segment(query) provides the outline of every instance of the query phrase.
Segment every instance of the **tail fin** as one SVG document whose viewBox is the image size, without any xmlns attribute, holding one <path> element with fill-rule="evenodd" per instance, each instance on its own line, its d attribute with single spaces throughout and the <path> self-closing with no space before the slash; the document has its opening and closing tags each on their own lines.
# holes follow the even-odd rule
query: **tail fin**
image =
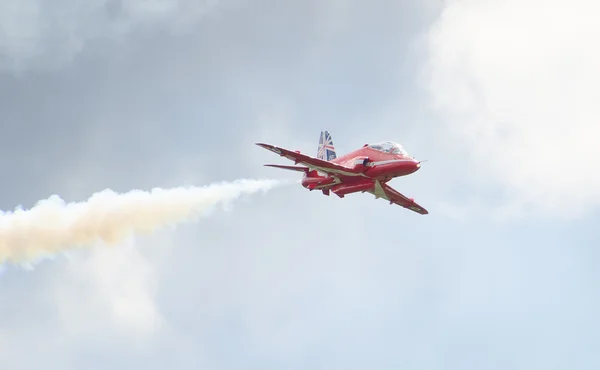
<svg viewBox="0 0 600 370">
<path fill-rule="evenodd" d="M 330 161 L 336 158 L 336 154 L 334 145 L 330 133 L 327 131 L 321 131 L 317 156 L 317 158 L 326 160 Z"/>
</svg>

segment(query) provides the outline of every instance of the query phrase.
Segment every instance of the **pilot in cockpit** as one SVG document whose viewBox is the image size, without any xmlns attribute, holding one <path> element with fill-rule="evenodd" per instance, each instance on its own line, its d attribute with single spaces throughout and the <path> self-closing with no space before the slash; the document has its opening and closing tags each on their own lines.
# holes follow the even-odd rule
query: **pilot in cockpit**
<svg viewBox="0 0 600 370">
<path fill-rule="evenodd" d="M 382 152 L 398 155 L 402 155 L 406 156 L 407 152 L 399 144 L 387 141 L 388 142 L 384 142 L 373 144 L 367 146 L 371 148 Z"/>
</svg>

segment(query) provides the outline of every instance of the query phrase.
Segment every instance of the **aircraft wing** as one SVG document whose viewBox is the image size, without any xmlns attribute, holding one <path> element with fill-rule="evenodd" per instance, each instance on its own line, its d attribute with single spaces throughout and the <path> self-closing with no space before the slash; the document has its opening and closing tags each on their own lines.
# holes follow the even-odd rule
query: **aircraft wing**
<svg viewBox="0 0 600 370">
<path fill-rule="evenodd" d="M 374 194 L 376 198 L 382 198 L 388 200 L 392 204 L 396 204 L 420 214 L 424 215 L 429 213 L 428 211 L 412 200 L 406 197 L 394 189 L 390 186 L 386 184 L 382 184 L 378 181 L 376 181 L 375 186 L 370 190 L 367 191 Z"/>
<path fill-rule="evenodd" d="M 257 143 L 255 144 L 295 162 L 295 164 L 301 164 L 311 169 L 313 169 L 330 174 L 338 174 L 350 176 L 360 176 L 361 172 L 352 168 L 306 155 L 299 152 L 292 151 L 269 144 Z"/>
<path fill-rule="evenodd" d="M 268 164 L 263 165 L 266 166 L 283 169 L 288 170 L 301 172 L 305 172 L 309 171 L 309 167 L 289 166 L 282 165 Z"/>
</svg>

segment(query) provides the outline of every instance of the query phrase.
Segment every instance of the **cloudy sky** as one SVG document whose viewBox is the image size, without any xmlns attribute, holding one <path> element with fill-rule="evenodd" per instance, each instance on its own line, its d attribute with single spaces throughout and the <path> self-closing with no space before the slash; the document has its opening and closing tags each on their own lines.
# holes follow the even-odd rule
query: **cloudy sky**
<svg viewBox="0 0 600 370">
<path fill-rule="evenodd" d="M 599 125 L 600 52 L 596 2 L 581 0 L 374 1 L 108 0 L 78 1 L 5 0 L 0 3 L 0 163 L 3 176 L 0 209 L 28 208 L 54 193 L 69 201 L 81 201 L 106 187 L 118 191 L 205 184 L 241 178 L 295 178 L 299 175 L 261 166 L 285 161 L 253 144 L 262 141 L 316 155 L 319 131 L 330 130 L 339 155 L 370 142 L 390 140 L 402 143 L 412 156 L 428 160 L 420 171 L 391 185 L 427 208 L 431 214 L 421 216 L 364 194 L 338 199 L 291 186 L 244 199 L 197 222 L 134 239 L 114 247 L 85 250 L 47 260 L 28 270 L 5 264 L 0 275 L 0 368 L 5 369 L 366 369 L 597 369 L 600 364 L 599 278 L 600 166 Z"/>
</svg>

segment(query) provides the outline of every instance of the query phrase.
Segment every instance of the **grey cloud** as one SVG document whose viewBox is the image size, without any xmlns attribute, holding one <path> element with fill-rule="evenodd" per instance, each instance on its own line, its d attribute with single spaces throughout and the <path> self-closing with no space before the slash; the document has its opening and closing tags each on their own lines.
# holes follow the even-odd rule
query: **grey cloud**
<svg viewBox="0 0 600 370">
<path fill-rule="evenodd" d="M 424 105 L 416 84 L 419 58 L 410 44 L 430 19 L 408 1 L 345 2 L 343 12 L 324 1 L 257 1 L 221 3 L 200 22 L 192 22 L 186 32 L 172 33 L 168 21 L 141 23 L 128 36 L 89 40 L 74 59 L 54 70 L 33 68 L 32 59 L 19 75 L 7 70 L 2 74 L 0 161 L 3 176 L 0 209 L 9 209 L 20 203 L 27 206 L 55 192 L 68 200 L 81 200 L 108 186 L 116 191 L 186 184 L 201 184 L 240 177 L 295 177 L 260 165 L 284 160 L 253 145 L 256 141 L 271 142 L 310 153 L 316 152 L 319 130 L 329 128 L 340 153 L 370 141 L 386 139 L 402 142 L 411 153 L 431 160 L 421 171 L 392 185 L 433 209 L 428 217 L 419 217 L 363 194 L 338 200 L 292 186 L 234 204 L 232 212 L 216 211 L 214 217 L 135 240 L 135 254 L 126 245 L 106 252 L 83 251 L 39 264 L 32 272 L 7 267 L 0 279 L 0 367 L 10 369 L 202 368 L 223 369 L 389 368 L 450 369 L 535 368 L 535 364 L 559 364 L 576 358 L 580 368 L 594 368 L 598 301 L 592 283 L 595 278 L 594 253 L 594 220 L 572 224 L 492 224 L 482 219 L 462 223 L 440 213 L 437 200 L 463 201 L 472 191 L 460 158 L 433 138 L 438 122 Z M 150 312 L 123 326 L 127 316 L 115 316 L 107 307 L 132 300 L 145 302 Z M 159 330 L 144 330 L 153 316 L 161 319 Z"/>
<path fill-rule="evenodd" d="M 89 42 L 104 41 L 115 42 L 144 27 L 163 27 L 176 32 L 182 32 L 216 6 L 217 2 L 212 0 L 200 0 L 196 1 L 180 0 L 155 1 L 121 0 L 62 1 L 50 3 L 37 0 L 7 0 L 0 5 L 0 68 L 21 71 L 31 68 L 47 68 L 57 67 L 72 60 L 84 49 Z"/>
<path fill-rule="evenodd" d="M 3 210 L 22 204 L 27 207 L 55 192 L 68 200 L 83 200 L 94 192 L 109 187 L 117 191 L 249 177 L 292 177 L 260 167 L 262 163 L 280 160 L 252 144 L 259 139 L 315 152 L 321 127 L 333 130 L 339 150 L 350 150 L 362 140 L 363 125 L 349 124 L 364 91 L 343 89 L 358 82 L 352 75 L 366 70 L 373 78 L 360 78 L 363 89 L 391 88 L 393 81 L 373 68 L 368 56 L 358 53 L 355 61 L 344 49 L 357 42 L 349 28 L 334 40 L 314 40 L 322 20 L 317 3 L 278 4 L 263 2 L 232 7 L 224 20 L 214 19 L 195 25 L 191 33 L 174 34 L 151 27 L 110 42 L 91 42 L 70 62 L 55 70 L 23 69 L 21 74 L 5 73 L 0 103 L 3 126 L 0 149 L 5 182 L 0 201 Z M 57 368 L 105 368 L 142 364 L 146 368 L 172 366 L 191 368 L 198 364 L 219 368 L 239 366 L 234 357 L 226 355 L 228 347 L 246 361 L 268 362 L 278 350 L 302 362 L 306 349 L 337 338 L 330 333 L 315 343 L 313 325 L 323 325 L 328 334 L 344 323 L 326 324 L 335 313 L 337 289 L 351 293 L 344 315 L 350 316 L 361 295 L 352 294 L 353 272 L 360 268 L 359 255 L 342 258 L 335 256 L 357 245 L 359 239 L 323 247 L 317 232 L 299 232 L 346 225 L 351 236 L 359 233 L 362 217 L 355 216 L 355 202 L 337 202 L 308 194 L 297 198 L 296 188 L 238 204 L 230 215 L 217 212 L 214 220 L 178 228 L 176 232 L 138 240 L 139 258 L 126 259 L 127 253 L 115 251 L 114 259 L 150 267 L 154 274 L 147 286 L 132 283 L 141 295 L 157 281 L 156 293 L 148 304 L 166 324 L 135 347 L 112 315 L 105 312 L 116 297 L 102 291 L 102 273 L 90 268 L 73 269 L 61 258 L 44 262 L 28 273 L 8 269 L 3 276 L 2 295 L 13 299 L 0 305 L 0 312 L 11 320 L 0 325 L 2 336 L 10 339 L 3 366 L 28 369 L 48 362 Z M 120 277 L 125 286 L 144 277 L 139 268 L 106 272 L 108 281 Z M 325 223 L 316 214 L 335 203 L 346 217 L 335 216 Z M 102 266 L 102 256 L 76 257 L 73 263 L 87 260 L 87 266 Z M 361 102 L 365 110 L 377 110 L 377 97 L 367 94 L 368 102 Z M 322 287 L 322 280 L 334 275 L 337 281 Z M 390 14 L 385 23 L 392 28 L 396 23 Z M 309 304 L 315 293 L 322 303 Z M 289 214 L 289 222 L 280 224 L 281 216 Z M 394 58 L 388 58 L 384 65 L 394 65 Z M 278 363 L 290 363 L 282 354 Z M 117 299 L 124 290 L 114 289 Z M 332 273 L 330 264 L 340 264 Z M 383 9 L 393 9 L 397 6 L 382 5 Z M 340 86 L 339 92 L 326 86 Z M 370 44 L 367 37 L 358 43 Z M 30 300 L 24 292 L 35 294 Z M 313 256 L 326 255 L 321 261 Z"/>
</svg>

